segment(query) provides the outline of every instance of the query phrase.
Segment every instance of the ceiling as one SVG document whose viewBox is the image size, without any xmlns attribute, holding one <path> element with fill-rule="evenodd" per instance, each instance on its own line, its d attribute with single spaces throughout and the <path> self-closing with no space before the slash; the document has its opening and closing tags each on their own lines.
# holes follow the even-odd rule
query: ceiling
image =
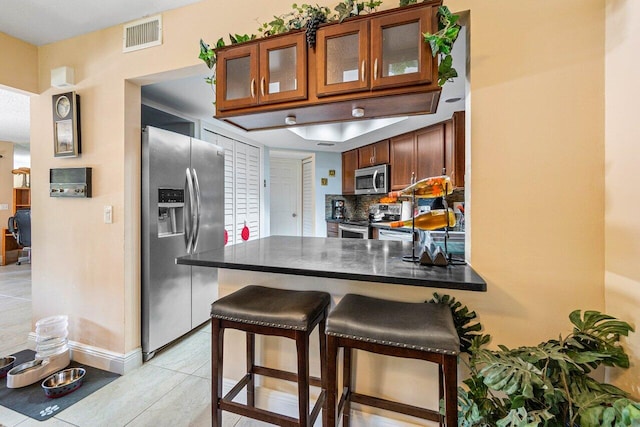
<svg viewBox="0 0 640 427">
<path fill-rule="evenodd" d="M 68 0 L 61 1 L 40 0 L 0 0 L 0 31 L 4 33 L 38 46 L 55 42 L 127 22 L 168 10 L 180 7 L 200 1 L 196 0 Z"/>
<path fill-rule="evenodd" d="M 273 148 L 284 149 L 340 152 L 423 127 L 450 118 L 453 112 L 465 108 L 466 81 L 463 76 L 444 86 L 436 114 L 410 117 L 387 124 L 360 121 L 329 125 L 320 129 L 299 129 L 309 140 L 286 129 L 246 132 L 212 118 L 215 112 L 213 104 L 215 96 L 211 88 L 204 80 L 207 74 L 199 74 L 184 78 L 185 70 L 176 70 L 176 79 L 167 78 L 162 82 L 144 86 L 142 90 L 143 101 L 153 106 L 165 107 L 172 112 L 190 119 L 198 119 L 217 127 L 230 136 L 235 136 L 241 140 L 258 142 Z M 67 0 L 59 3 L 48 0 L 0 0 L 0 31 L 36 45 L 47 44 L 193 3 L 200 0 L 137 0 L 133 2 L 125 0 Z M 3 89 L 0 85 L 0 140 L 24 144 L 29 142 L 29 97 L 19 92 Z M 454 65 L 461 76 L 466 75 L 466 35 L 464 29 L 454 47 Z M 445 101 L 459 99 L 453 103 Z"/>
</svg>

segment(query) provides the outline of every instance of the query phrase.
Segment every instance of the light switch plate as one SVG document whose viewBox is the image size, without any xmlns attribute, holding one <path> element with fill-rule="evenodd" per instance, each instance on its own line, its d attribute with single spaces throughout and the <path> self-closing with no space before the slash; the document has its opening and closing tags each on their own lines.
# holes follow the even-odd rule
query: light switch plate
<svg viewBox="0 0 640 427">
<path fill-rule="evenodd" d="M 109 224 L 111 224 L 113 221 L 113 210 L 112 206 L 108 205 L 107 205 L 105 206 L 104 207 L 104 223 Z"/>
<path fill-rule="evenodd" d="M 7 210 L 9 209 L 9 205 L 7 204 L 0 204 L 0 210 Z"/>
</svg>

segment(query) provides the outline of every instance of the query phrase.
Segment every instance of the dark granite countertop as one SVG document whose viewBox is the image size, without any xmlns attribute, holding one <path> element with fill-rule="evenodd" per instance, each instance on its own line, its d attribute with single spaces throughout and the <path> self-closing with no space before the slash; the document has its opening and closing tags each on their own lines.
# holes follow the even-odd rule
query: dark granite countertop
<svg viewBox="0 0 640 427">
<path fill-rule="evenodd" d="M 486 282 L 468 265 L 454 265 L 445 267 L 427 266 L 402 261 L 402 256 L 411 254 L 411 242 L 327 238 L 273 236 L 229 246 L 224 248 L 176 258 L 178 264 L 286 274 L 418 286 L 476 291 L 486 291 Z"/>
</svg>

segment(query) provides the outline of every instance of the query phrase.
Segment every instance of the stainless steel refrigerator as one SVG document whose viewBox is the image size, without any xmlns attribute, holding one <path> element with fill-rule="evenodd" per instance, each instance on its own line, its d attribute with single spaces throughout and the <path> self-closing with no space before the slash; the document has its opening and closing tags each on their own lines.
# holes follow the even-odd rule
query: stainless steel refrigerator
<svg viewBox="0 0 640 427">
<path fill-rule="evenodd" d="M 151 358 L 157 350 L 192 330 L 209 319 L 210 305 L 217 297 L 217 269 L 176 265 L 175 258 L 184 255 L 224 247 L 224 149 L 216 145 L 172 132 L 148 126 L 142 132 L 142 338 L 142 352 L 145 361 Z"/>
</svg>

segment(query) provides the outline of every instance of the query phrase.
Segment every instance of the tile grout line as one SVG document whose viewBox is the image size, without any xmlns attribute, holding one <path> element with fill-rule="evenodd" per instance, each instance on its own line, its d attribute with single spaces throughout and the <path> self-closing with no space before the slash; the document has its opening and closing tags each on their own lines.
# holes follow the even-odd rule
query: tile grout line
<svg viewBox="0 0 640 427">
<path fill-rule="evenodd" d="M 187 376 L 183 380 L 178 382 L 175 386 L 170 389 L 165 393 L 159 396 L 156 400 L 151 403 L 139 413 L 130 420 L 124 424 L 124 427 L 128 426 L 147 411 L 154 405 L 157 403 L 170 393 L 174 391 L 177 387 L 189 379 L 190 375 L 183 372 L 175 371 L 168 369 L 162 368 L 174 372 L 182 373 Z M 155 366 L 158 367 L 160 366 Z"/>
</svg>

